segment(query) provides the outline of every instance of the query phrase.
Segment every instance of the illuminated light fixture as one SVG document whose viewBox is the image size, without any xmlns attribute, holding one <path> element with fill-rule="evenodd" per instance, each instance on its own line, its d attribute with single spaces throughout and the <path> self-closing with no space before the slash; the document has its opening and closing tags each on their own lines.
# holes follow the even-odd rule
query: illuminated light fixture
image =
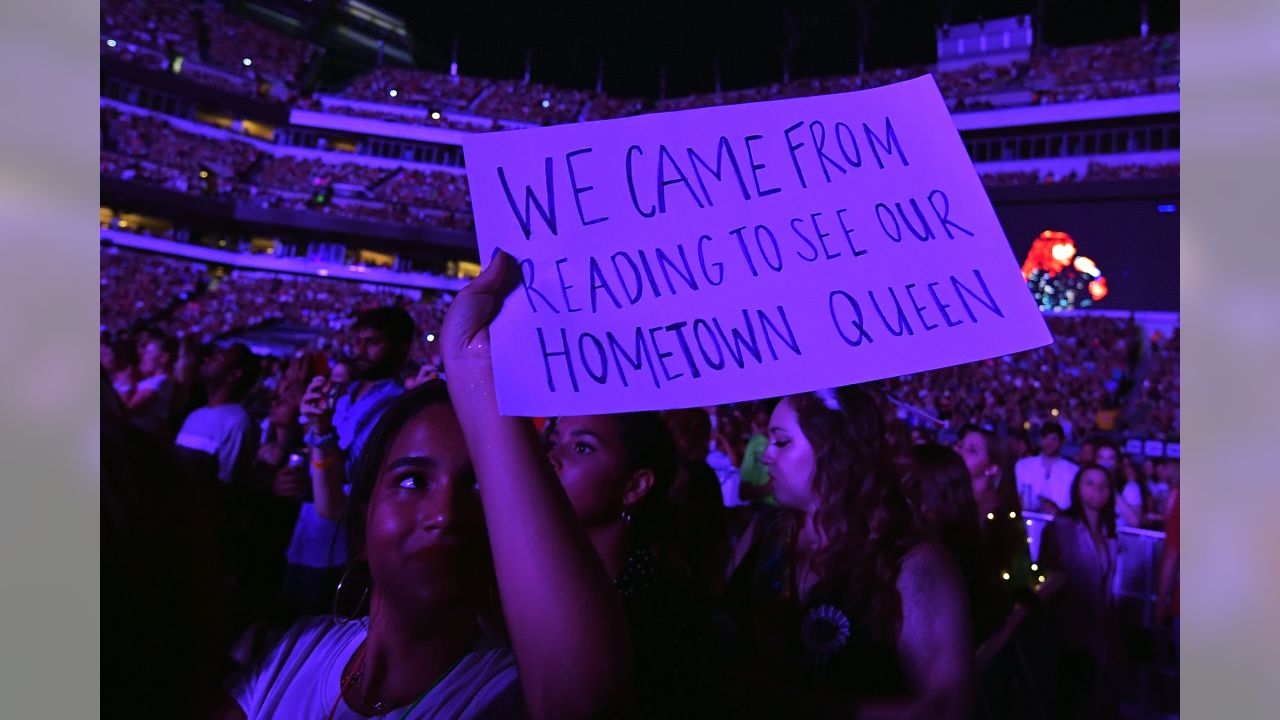
<svg viewBox="0 0 1280 720">
<path fill-rule="evenodd" d="M 266 250 L 266 254 L 274 254 L 274 248 L 267 248 Z"/>
<path fill-rule="evenodd" d="M 429 342 L 434 342 L 436 338 L 437 337 L 433 334 L 428 334 L 425 339 Z"/>
<path fill-rule="evenodd" d="M 1101 273 L 1096 264 L 1093 260 L 1085 256 L 1077 256 L 1074 261 L 1073 266 L 1079 271 L 1094 277 L 1098 277 Z"/>
<path fill-rule="evenodd" d="M 242 59 L 242 64 L 247 67 L 252 65 L 252 61 L 250 58 L 246 57 Z"/>
<path fill-rule="evenodd" d="M 987 519 L 989 520 L 993 520 L 994 518 L 994 513 L 988 513 L 987 515 Z"/>
<path fill-rule="evenodd" d="M 1013 511 L 1012 510 L 1009 514 L 1010 519 L 1016 519 L 1017 515 L 1017 513 Z"/>
<path fill-rule="evenodd" d="M 548 99 L 543 99 L 541 102 L 541 107 L 545 109 L 550 107 L 551 103 Z"/>
<path fill-rule="evenodd" d="M 1011 578 L 1010 573 L 1006 572 L 1005 572 L 1003 573 L 1002 574 L 1002 578 L 1007 581 Z"/>
<path fill-rule="evenodd" d="M 1031 425 L 1030 421 L 1025 421 L 1023 427 L 1024 430 L 1029 430 L 1031 426 Z"/>
<path fill-rule="evenodd" d="M 209 174 L 206 170 L 201 170 L 199 174 L 199 175 L 202 179 L 207 178 L 208 178 Z"/>
<path fill-rule="evenodd" d="M 437 111 L 433 111 L 430 116 L 432 120 L 437 120 L 437 121 L 441 119 L 441 113 Z"/>
<path fill-rule="evenodd" d="M 398 93 L 399 92 L 395 89 L 390 89 L 388 95 L 393 98 L 397 97 Z"/>
<path fill-rule="evenodd" d="M 1028 537 L 1027 539 L 1027 543 L 1030 544 L 1032 543 L 1032 538 Z"/>
<path fill-rule="evenodd" d="M 1051 247 L 1051 254 L 1054 259 L 1061 263 L 1066 264 L 1073 258 L 1076 253 L 1074 245 L 1068 242 L 1056 244 Z"/>
<path fill-rule="evenodd" d="M 120 228 L 127 228 L 128 226 L 128 222 L 124 220 L 120 220 L 118 224 Z"/>
<path fill-rule="evenodd" d="M 1059 409 L 1055 408 L 1051 410 L 1051 412 L 1052 416 L 1057 417 L 1059 416 Z"/>
<path fill-rule="evenodd" d="M 1034 563 L 1030 566 L 1033 572 L 1038 570 L 1038 565 Z"/>
<path fill-rule="evenodd" d="M 108 47 L 115 48 L 117 45 L 117 41 L 113 39 L 107 39 L 106 43 Z"/>
<path fill-rule="evenodd" d="M 1157 211 L 1160 213 L 1174 213 L 1178 210 L 1176 204 L 1162 204 L 1157 206 Z"/>
<path fill-rule="evenodd" d="M 321 269 L 317 271 L 317 274 L 321 276 L 328 276 L 330 272 L 326 269 Z"/>
<path fill-rule="evenodd" d="M 1031 520 L 1026 520 L 1026 525 L 1029 527 L 1033 525 L 1033 521 Z"/>
<path fill-rule="evenodd" d="M 1042 575 L 1038 577 L 1038 579 L 1040 583 L 1044 583 L 1046 580 L 1045 576 Z"/>
</svg>

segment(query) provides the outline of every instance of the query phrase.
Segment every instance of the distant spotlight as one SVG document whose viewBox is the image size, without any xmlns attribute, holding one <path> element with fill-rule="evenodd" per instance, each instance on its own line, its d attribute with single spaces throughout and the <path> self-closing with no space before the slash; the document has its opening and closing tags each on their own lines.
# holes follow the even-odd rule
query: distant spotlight
<svg viewBox="0 0 1280 720">
<path fill-rule="evenodd" d="M 392 89 L 390 90 L 389 91 L 389 96 L 393 98 L 398 96 L 398 92 L 396 89 Z"/>
<path fill-rule="evenodd" d="M 551 104 L 549 100 L 545 99 L 541 101 L 541 107 L 545 109 L 545 108 L 549 108 Z"/>
<path fill-rule="evenodd" d="M 117 46 L 117 41 L 113 39 L 108 39 L 106 43 L 108 47 L 109 47 L 113 48 Z"/>
<path fill-rule="evenodd" d="M 437 337 L 433 334 L 428 334 L 425 339 L 429 342 L 434 342 L 436 338 Z"/>
<path fill-rule="evenodd" d="M 1174 213 L 1178 210 L 1176 204 L 1162 204 L 1157 206 L 1157 211 L 1160 213 Z"/>
<path fill-rule="evenodd" d="M 436 120 L 437 121 L 441 119 L 441 113 L 437 111 L 433 111 L 430 116 L 432 120 Z"/>
<path fill-rule="evenodd" d="M 202 179 L 207 178 L 208 178 L 209 174 L 206 170 L 201 170 L 199 174 L 199 175 Z"/>
<path fill-rule="evenodd" d="M 118 224 L 120 228 L 127 228 L 128 226 L 128 222 L 124 220 L 120 220 Z"/>
<path fill-rule="evenodd" d="M 242 59 L 242 64 L 247 67 L 252 65 L 252 61 L 251 59 L 246 57 Z"/>
</svg>

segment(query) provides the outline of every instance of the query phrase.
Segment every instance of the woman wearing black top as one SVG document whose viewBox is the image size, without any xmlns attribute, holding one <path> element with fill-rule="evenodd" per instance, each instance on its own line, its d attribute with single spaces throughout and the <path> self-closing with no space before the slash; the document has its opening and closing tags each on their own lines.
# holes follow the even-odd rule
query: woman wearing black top
<svg viewBox="0 0 1280 720">
<path fill-rule="evenodd" d="M 668 495 L 677 471 L 676 444 L 660 416 L 655 411 L 622 414 L 560 417 L 556 422 L 556 439 L 549 452 L 550 461 L 603 564 L 623 598 L 633 645 L 635 717 L 684 717 L 694 713 L 693 702 L 706 695 L 703 690 L 710 631 L 710 611 L 697 602 L 685 559 L 679 555 L 675 512 Z"/>
<path fill-rule="evenodd" d="M 746 668 L 725 697 L 739 701 L 744 715 L 767 717 L 959 718 L 971 716 L 973 647 L 964 582 L 952 555 L 940 544 L 918 540 L 896 476 L 885 456 L 883 418 L 871 396 L 857 388 L 842 388 L 786 397 L 777 405 L 769 424 L 770 444 L 763 457 L 782 511 L 759 517 L 744 539 L 750 544 L 729 588 L 728 601 L 746 642 Z"/>
</svg>

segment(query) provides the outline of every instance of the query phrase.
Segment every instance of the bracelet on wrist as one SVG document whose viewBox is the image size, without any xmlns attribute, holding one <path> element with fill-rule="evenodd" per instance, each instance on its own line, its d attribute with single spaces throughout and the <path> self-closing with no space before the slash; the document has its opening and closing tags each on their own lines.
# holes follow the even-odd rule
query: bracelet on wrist
<svg viewBox="0 0 1280 720">
<path fill-rule="evenodd" d="M 311 460 L 311 468 L 318 470 L 323 470 L 339 464 L 340 458 L 336 456 L 332 456 L 321 460 Z"/>
<path fill-rule="evenodd" d="M 309 429 L 304 437 L 304 441 L 309 447 L 323 449 L 330 449 L 338 447 L 338 437 L 336 429 L 332 428 L 323 433 L 318 433 L 313 429 Z"/>
</svg>

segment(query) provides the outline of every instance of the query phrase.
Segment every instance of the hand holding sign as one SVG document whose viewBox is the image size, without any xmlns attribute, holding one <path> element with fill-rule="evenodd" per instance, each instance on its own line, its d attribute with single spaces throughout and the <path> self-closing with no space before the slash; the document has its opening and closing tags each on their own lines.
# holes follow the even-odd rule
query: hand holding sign
<svg viewBox="0 0 1280 720">
<path fill-rule="evenodd" d="M 499 250 L 481 273 L 458 293 L 445 316 L 441 329 L 442 361 L 451 380 L 464 383 L 477 381 L 488 382 L 492 375 L 492 358 L 489 326 L 501 310 L 507 297 L 519 283 L 519 275 L 515 260 L 508 254 Z"/>
<path fill-rule="evenodd" d="M 619 120 L 469 136 L 464 143 L 482 258 L 499 246 L 519 258 L 518 289 L 492 325 L 495 376 L 502 412 L 526 415 L 578 414 L 711 405 L 854 383 L 1003 355 L 1046 344 L 1051 340 L 935 84 L 927 77 L 865 92 L 642 116 Z"/>
</svg>

